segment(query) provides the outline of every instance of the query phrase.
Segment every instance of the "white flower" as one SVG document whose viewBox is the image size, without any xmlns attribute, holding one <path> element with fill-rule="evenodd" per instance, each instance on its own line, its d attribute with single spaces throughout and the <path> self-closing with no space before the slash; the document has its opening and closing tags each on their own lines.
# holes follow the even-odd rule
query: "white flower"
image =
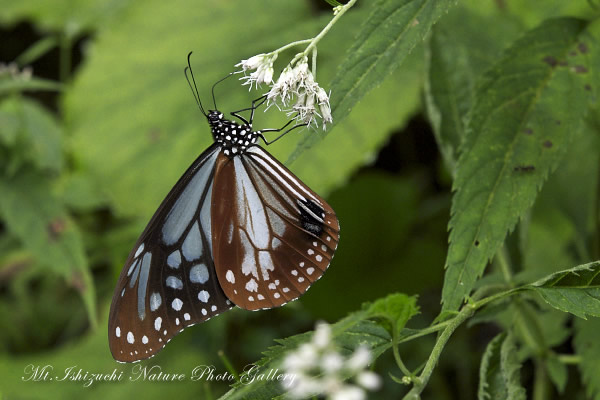
<svg viewBox="0 0 600 400">
<path fill-rule="evenodd" d="M 260 54 L 252 57 L 246 60 L 243 60 L 239 63 L 234 66 L 238 67 L 241 66 L 243 71 L 252 70 L 257 69 L 260 65 L 264 63 L 267 57 L 265 54 Z"/>
<path fill-rule="evenodd" d="M 378 389 L 381 385 L 381 379 L 378 375 L 371 371 L 363 371 L 357 376 L 356 380 L 358 384 L 367 389 L 372 390 Z"/>
<path fill-rule="evenodd" d="M 322 356 L 321 363 L 321 368 L 326 372 L 334 372 L 339 370 L 343 367 L 344 361 L 342 356 L 336 352 L 330 352 Z"/>
<path fill-rule="evenodd" d="M 366 396 L 364 391 L 358 387 L 351 385 L 345 385 L 335 392 L 331 394 L 331 400 L 364 400 Z"/>
<path fill-rule="evenodd" d="M 352 370 L 359 370 L 363 369 L 368 366 L 371 361 L 371 354 L 368 348 L 362 346 L 357 348 L 348 361 L 348 367 Z"/>
<path fill-rule="evenodd" d="M 325 129 L 327 123 L 332 123 L 331 107 L 330 109 L 329 97 L 326 91 L 320 87 L 318 89 L 317 96 L 319 107 L 321 114 L 323 125 L 323 129 Z"/>
<path fill-rule="evenodd" d="M 276 102 L 277 98 L 279 98 L 282 104 L 286 106 L 288 101 L 290 100 L 294 93 L 296 89 L 296 81 L 292 69 L 289 65 L 284 68 L 278 79 L 274 84 L 269 92 L 268 91 L 267 98 L 268 102 L 271 104 Z"/>
<path fill-rule="evenodd" d="M 282 384 L 286 388 L 288 397 L 297 399 L 315 396 L 326 397 L 330 400 L 363 400 L 366 396 L 366 390 L 373 390 L 378 388 L 381 383 L 380 377 L 372 371 L 365 370 L 371 359 L 371 354 L 367 347 L 362 346 L 357 348 L 351 355 L 347 357 L 340 353 L 332 338 L 331 326 L 321 321 L 316 327 L 315 331 L 310 341 L 301 345 L 296 351 L 292 351 L 285 357 L 282 366 L 286 373 L 295 375 L 295 380 Z M 304 99 L 305 105 L 308 94 L 304 93 Z M 349 375 L 352 379 L 347 379 Z"/>
<path fill-rule="evenodd" d="M 272 83 L 274 71 L 273 67 L 273 63 L 277 57 L 276 55 L 259 54 L 241 62 L 235 65 L 237 67 L 241 67 L 243 72 L 254 70 L 250 75 L 246 75 L 239 79 L 245 80 L 244 85 L 249 85 L 251 90 L 253 84 L 256 88 L 257 87 L 264 83 L 268 84 Z"/>
<path fill-rule="evenodd" d="M 330 344 L 331 336 L 331 329 L 329 324 L 323 322 L 319 322 L 316 327 L 315 332 L 313 335 L 312 342 L 317 348 L 322 349 L 326 347 Z"/>
</svg>

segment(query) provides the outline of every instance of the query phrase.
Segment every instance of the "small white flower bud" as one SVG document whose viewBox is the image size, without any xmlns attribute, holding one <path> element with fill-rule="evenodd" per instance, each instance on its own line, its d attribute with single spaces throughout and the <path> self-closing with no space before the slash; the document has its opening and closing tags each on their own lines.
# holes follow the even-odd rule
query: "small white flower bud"
<svg viewBox="0 0 600 400">
<path fill-rule="evenodd" d="M 381 385 L 381 379 L 378 375 L 371 371 L 363 371 L 357 376 L 356 380 L 358 384 L 367 389 L 372 390 L 378 389 Z"/>
</svg>

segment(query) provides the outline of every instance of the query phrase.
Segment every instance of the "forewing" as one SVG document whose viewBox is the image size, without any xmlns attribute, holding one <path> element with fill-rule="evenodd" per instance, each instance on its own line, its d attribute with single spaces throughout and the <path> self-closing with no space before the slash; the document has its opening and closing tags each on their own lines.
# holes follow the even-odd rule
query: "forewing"
<svg viewBox="0 0 600 400">
<path fill-rule="evenodd" d="M 113 356 L 117 361 L 132 362 L 151 357 L 164 347 L 169 340 L 186 327 L 204 321 L 232 307 L 220 287 L 216 275 L 212 256 L 210 203 L 213 186 L 215 163 L 220 150 L 219 146 L 213 145 L 202 154 L 183 175 L 164 200 L 133 248 L 121 273 L 112 301 L 109 319 L 109 344 Z"/>
<path fill-rule="evenodd" d="M 334 211 L 328 204 L 261 147 L 253 146 L 242 155 L 230 159 L 224 155 L 219 157 L 217 162 L 212 212 L 214 260 L 219 281 L 227 297 L 238 306 L 250 310 L 277 307 L 297 298 L 322 276 L 330 263 L 339 240 L 339 223 Z"/>
</svg>

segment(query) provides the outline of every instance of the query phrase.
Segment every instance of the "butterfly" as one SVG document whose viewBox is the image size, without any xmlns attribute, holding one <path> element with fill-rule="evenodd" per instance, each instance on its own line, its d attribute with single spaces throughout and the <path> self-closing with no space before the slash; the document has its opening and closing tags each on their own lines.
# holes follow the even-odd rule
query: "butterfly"
<svg viewBox="0 0 600 400">
<path fill-rule="evenodd" d="M 214 110 L 204 111 L 190 64 L 190 52 L 185 74 L 200 111 L 207 119 L 214 141 L 192 164 L 167 195 L 134 246 L 120 275 L 112 300 L 109 318 L 109 347 L 114 358 L 120 362 L 136 362 L 153 356 L 184 328 L 203 322 L 235 306 L 248 310 L 268 309 L 281 306 L 301 296 L 328 268 L 339 241 L 339 222 L 333 209 L 321 198 L 257 143 L 260 138 L 267 146 L 301 124 L 285 130 L 292 121 L 279 129 L 253 130 L 252 125 L 255 110 L 266 101 L 266 96 L 254 100 L 251 107 L 230 113 L 241 122 L 226 119 L 217 108 L 213 93 Z M 271 142 L 264 137 L 266 132 L 283 132 Z M 250 111 L 250 118 L 246 119 L 240 113 Z M 190 71 L 195 91 L 187 75 Z"/>
</svg>

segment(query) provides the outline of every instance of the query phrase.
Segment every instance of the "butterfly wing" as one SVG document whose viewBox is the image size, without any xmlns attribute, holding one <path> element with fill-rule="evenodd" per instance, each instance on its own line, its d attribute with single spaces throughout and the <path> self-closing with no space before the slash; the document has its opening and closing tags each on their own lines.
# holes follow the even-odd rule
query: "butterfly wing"
<svg viewBox="0 0 600 400">
<path fill-rule="evenodd" d="M 221 149 L 217 144 L 213 144 L 194 162 L 169 193 L 134 246 L 121 273 L 112 301 L 109 319 L 109 345 L 113 356 L 117 361 L 132 362 L 151 357 L 164 347 L 169 340 L 186 327 L 207 320 L 211 317 L 231 308 L 231 304 L 223 292 L 216 277 L 211 245 L 211 214 L 210 210 L 216 161 Z"/>
<path fill-rule="evenodd" d="M 321 277 L 329 265 L 339 240 L 339 223 L 334 211 L 328 204 L 261 147 L 253 146 L 242 155 L 231 159 L 221 154 L 217 160 L 212 211 L 214 260 L 219 281 L 227 297 L 238 306 L 250 310 L 277 307 L 297 298 L 305 292 L 311 284 Z"/>
</svg>

